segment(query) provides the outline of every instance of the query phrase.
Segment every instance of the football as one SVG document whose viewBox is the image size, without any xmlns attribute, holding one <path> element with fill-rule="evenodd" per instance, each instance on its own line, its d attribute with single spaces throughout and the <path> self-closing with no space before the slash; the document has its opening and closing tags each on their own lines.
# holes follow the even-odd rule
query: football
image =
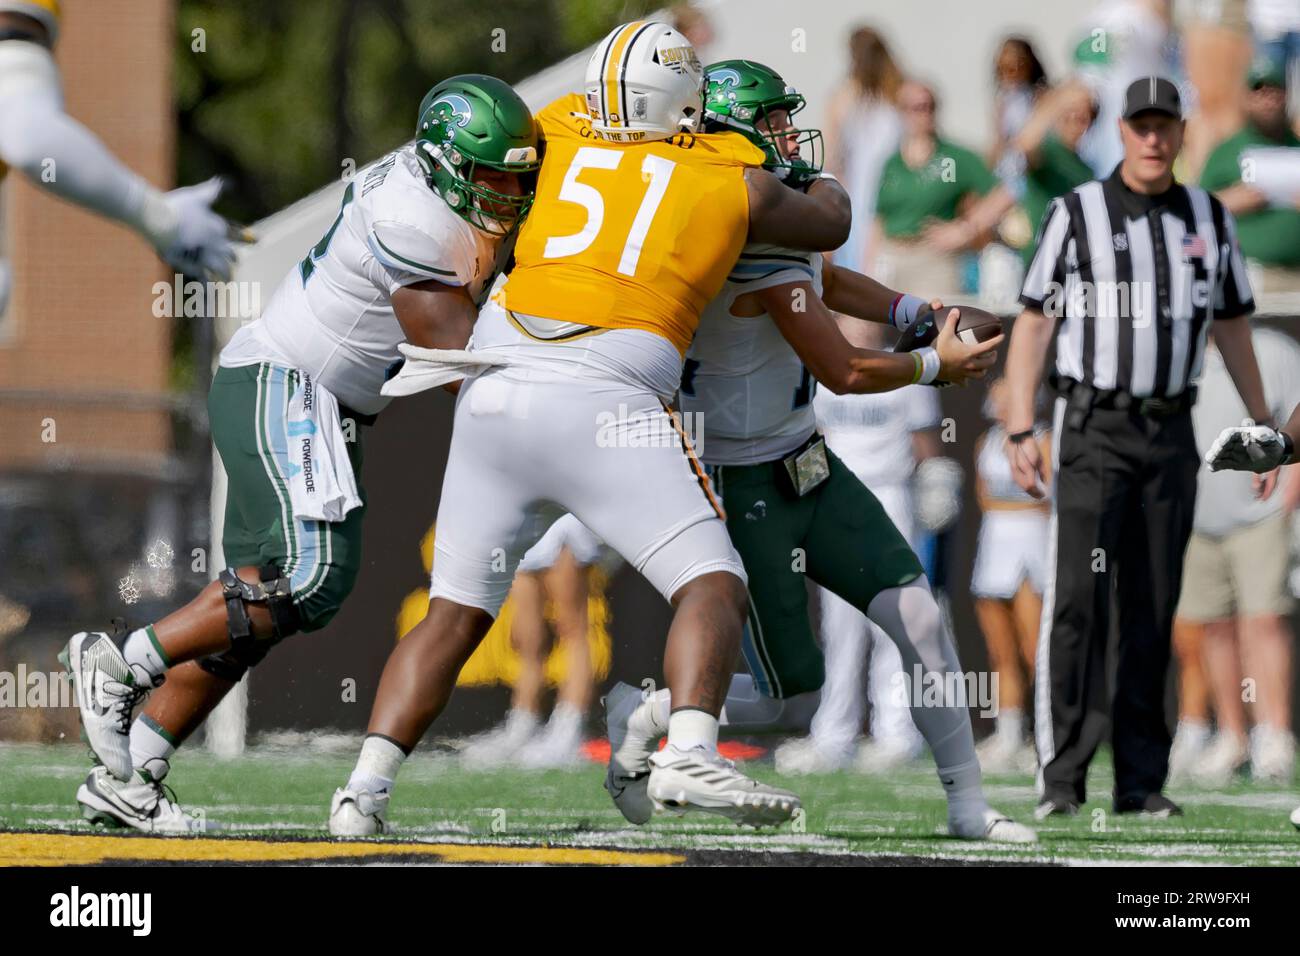
<svg viewBox="0 0 1300 956">
<path fill-rule="evenodd" d="M 959 310 L 957 333 L 960 340 L 971 345 L 987 341 L 1002 333 L 1003 327 L 1001 318 L 985 310 L 970 306 L 945 306 L 937 313 L 927 305 L 918 315 L 916 320 L 900 337 L 894 348 L 894 352 L 910 352 L 932 344 L 937 337 L 941 323 L 945 322 L 949 312 L 953 307 Z"/>
</svg>

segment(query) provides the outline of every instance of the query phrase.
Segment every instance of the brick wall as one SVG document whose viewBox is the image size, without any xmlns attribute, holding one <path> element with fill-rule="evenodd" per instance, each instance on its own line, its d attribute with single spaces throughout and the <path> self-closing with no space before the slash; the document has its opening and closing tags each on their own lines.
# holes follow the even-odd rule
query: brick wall
<svg viewBox="0 0 1300 956">
<path fill-rule="evenodd" d="M 164 460 L 171 444 L 168 418 L 160 403 L 165 397 L 170 356 L 170 321 L 152 315 L 152 284 L 169 276 L 146 242 L 123 227 L 51 197 L 12 172 L 7 179 L 3 227 L 16 281 L 10 313 L 0 332 L 0 469 L 39 467 L 156 466 Z M 172 186 L 174 139 L 171 80 L 173 13 L 171 0 L 66 0 L 63 29 L 55 54 L 61 68 L 67 112 L 91 129 L 125 164 L 162 189 Z M 42 442 L 43 421 L 54 419 L 56 442 Z"/>
</svg>

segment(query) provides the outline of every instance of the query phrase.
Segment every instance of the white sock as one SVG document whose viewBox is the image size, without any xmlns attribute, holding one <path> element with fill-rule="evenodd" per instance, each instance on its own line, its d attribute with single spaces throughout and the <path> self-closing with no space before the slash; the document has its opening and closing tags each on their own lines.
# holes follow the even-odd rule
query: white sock
<svg viewBox="0 0 1300 956">
<path fill-rule="evenodd" d="M 160 677 L 170 666 L 170 662 L 158 641 L 152 625 L 133 631 L 128 637 L 123 647 L 123 655 L 130 666 L 144 670 L 152 678 Z"/>
<path fill-rule="evenodd" d="M 671 696 L 669 688 L 661 688 L 649 696 L 648 703 L 650 704 L 649 715 L 660 736 L 667 733 L 671 714 Z"/>
<path fill-rule="evenodd" d="M 580 737 L 585 714 L 575 706 L 567 702 L 558 702 L 555 707 L 549 719 L 546 730 L 549 735 L 561 737 L 567 739 Z"/>
<path fill-rule="evenodd" d="M 1018 745 L 1023 738 L 1023 715 L 1022 710 L 1015 708 L 1000 709 L 997 719 L 997 732 L 999 736 Z"/>
<path fill-rule="evenodd" d="M 699 747 L 712 751 L 717 749 L 719 723 L 717 718 L 701 710 L 690 708 L 685 708 L 671 713 L 668 723 L 668 744 L 681 751 Z"/>
<path fill-rule="evenodd" d="M 155 781 L 161 781 L 167 774 L 170 768 L 169 761 L 177 749 L 173 738 L 163 727 L 143 713 L 131 726 L 129 737 L 129 749 L 133 768 Z"/>
<path fill-rule="evenodd" d="M 373 793 L 379 793 L 391 790 L 397 774 L 407 755 L 398 745 L 386 738 L 376 735 L 368 735 L 364 740 L 357 764 L 348 781 L 348 789 L 356 791 L 367 790 Z"/>
</svg>

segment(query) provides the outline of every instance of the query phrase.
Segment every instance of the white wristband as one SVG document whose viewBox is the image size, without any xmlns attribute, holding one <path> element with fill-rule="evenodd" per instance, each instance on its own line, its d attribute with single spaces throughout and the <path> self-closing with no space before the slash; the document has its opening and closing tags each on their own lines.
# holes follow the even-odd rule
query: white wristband
<svg viewBox="0 0 1300 956">
<path fill-rule="evenodd" d="M 922 361 L 922 371 L 918 383 L 927 385 L 932 383 L 937 379 L 941 366 L 940 358 L 935 347 L 925 347 L 918 350 L 915 354 L 919 355 Z"/>
<path fill-rule="evenodd" d="M 926 300 L 914 295 L 902 293 L 891 304 L 889 319 L 892 325 L 900 332 L 905 332 L 915 321 L 920 310 L 928 306 Z"/>
</svg>

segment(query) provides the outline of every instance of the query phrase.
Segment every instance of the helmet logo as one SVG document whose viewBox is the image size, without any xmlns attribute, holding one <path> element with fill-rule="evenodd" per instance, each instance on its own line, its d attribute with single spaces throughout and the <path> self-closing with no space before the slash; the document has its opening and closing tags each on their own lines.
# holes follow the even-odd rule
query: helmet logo
<svg viewBox="0 0 1300 956">
<path fill-rule="evenodd" d="M 471 122 L 473 114 L 469 101 L 463 96 L 452 93 L 441 97 L 431 104 L 426 114 L 425 127 L 440 123 L 443 128 L 442 144 L 447 145 L 453 141 L 456 129 L 466 127 Z"/>
<path fill-rule="evenodd" d="M 679 74 L 683 74 L 689 71 L 698 74 L 702 69 L 698 56 L 693 46 L 688 45 L 679 47 L 665 48 L 658 51 L 660 63 L 664 66 Z"/>
<path fill-rule="evenodd" d="M 736 90 L 742 82 L 742 77 L 738 71 L 730 68 L 722 68 L 710 72 L 705 78 L 706 86 L 706 108 L 712 109 L 719 107 L 726 109 L 736 102 Z"/>
</svg>

